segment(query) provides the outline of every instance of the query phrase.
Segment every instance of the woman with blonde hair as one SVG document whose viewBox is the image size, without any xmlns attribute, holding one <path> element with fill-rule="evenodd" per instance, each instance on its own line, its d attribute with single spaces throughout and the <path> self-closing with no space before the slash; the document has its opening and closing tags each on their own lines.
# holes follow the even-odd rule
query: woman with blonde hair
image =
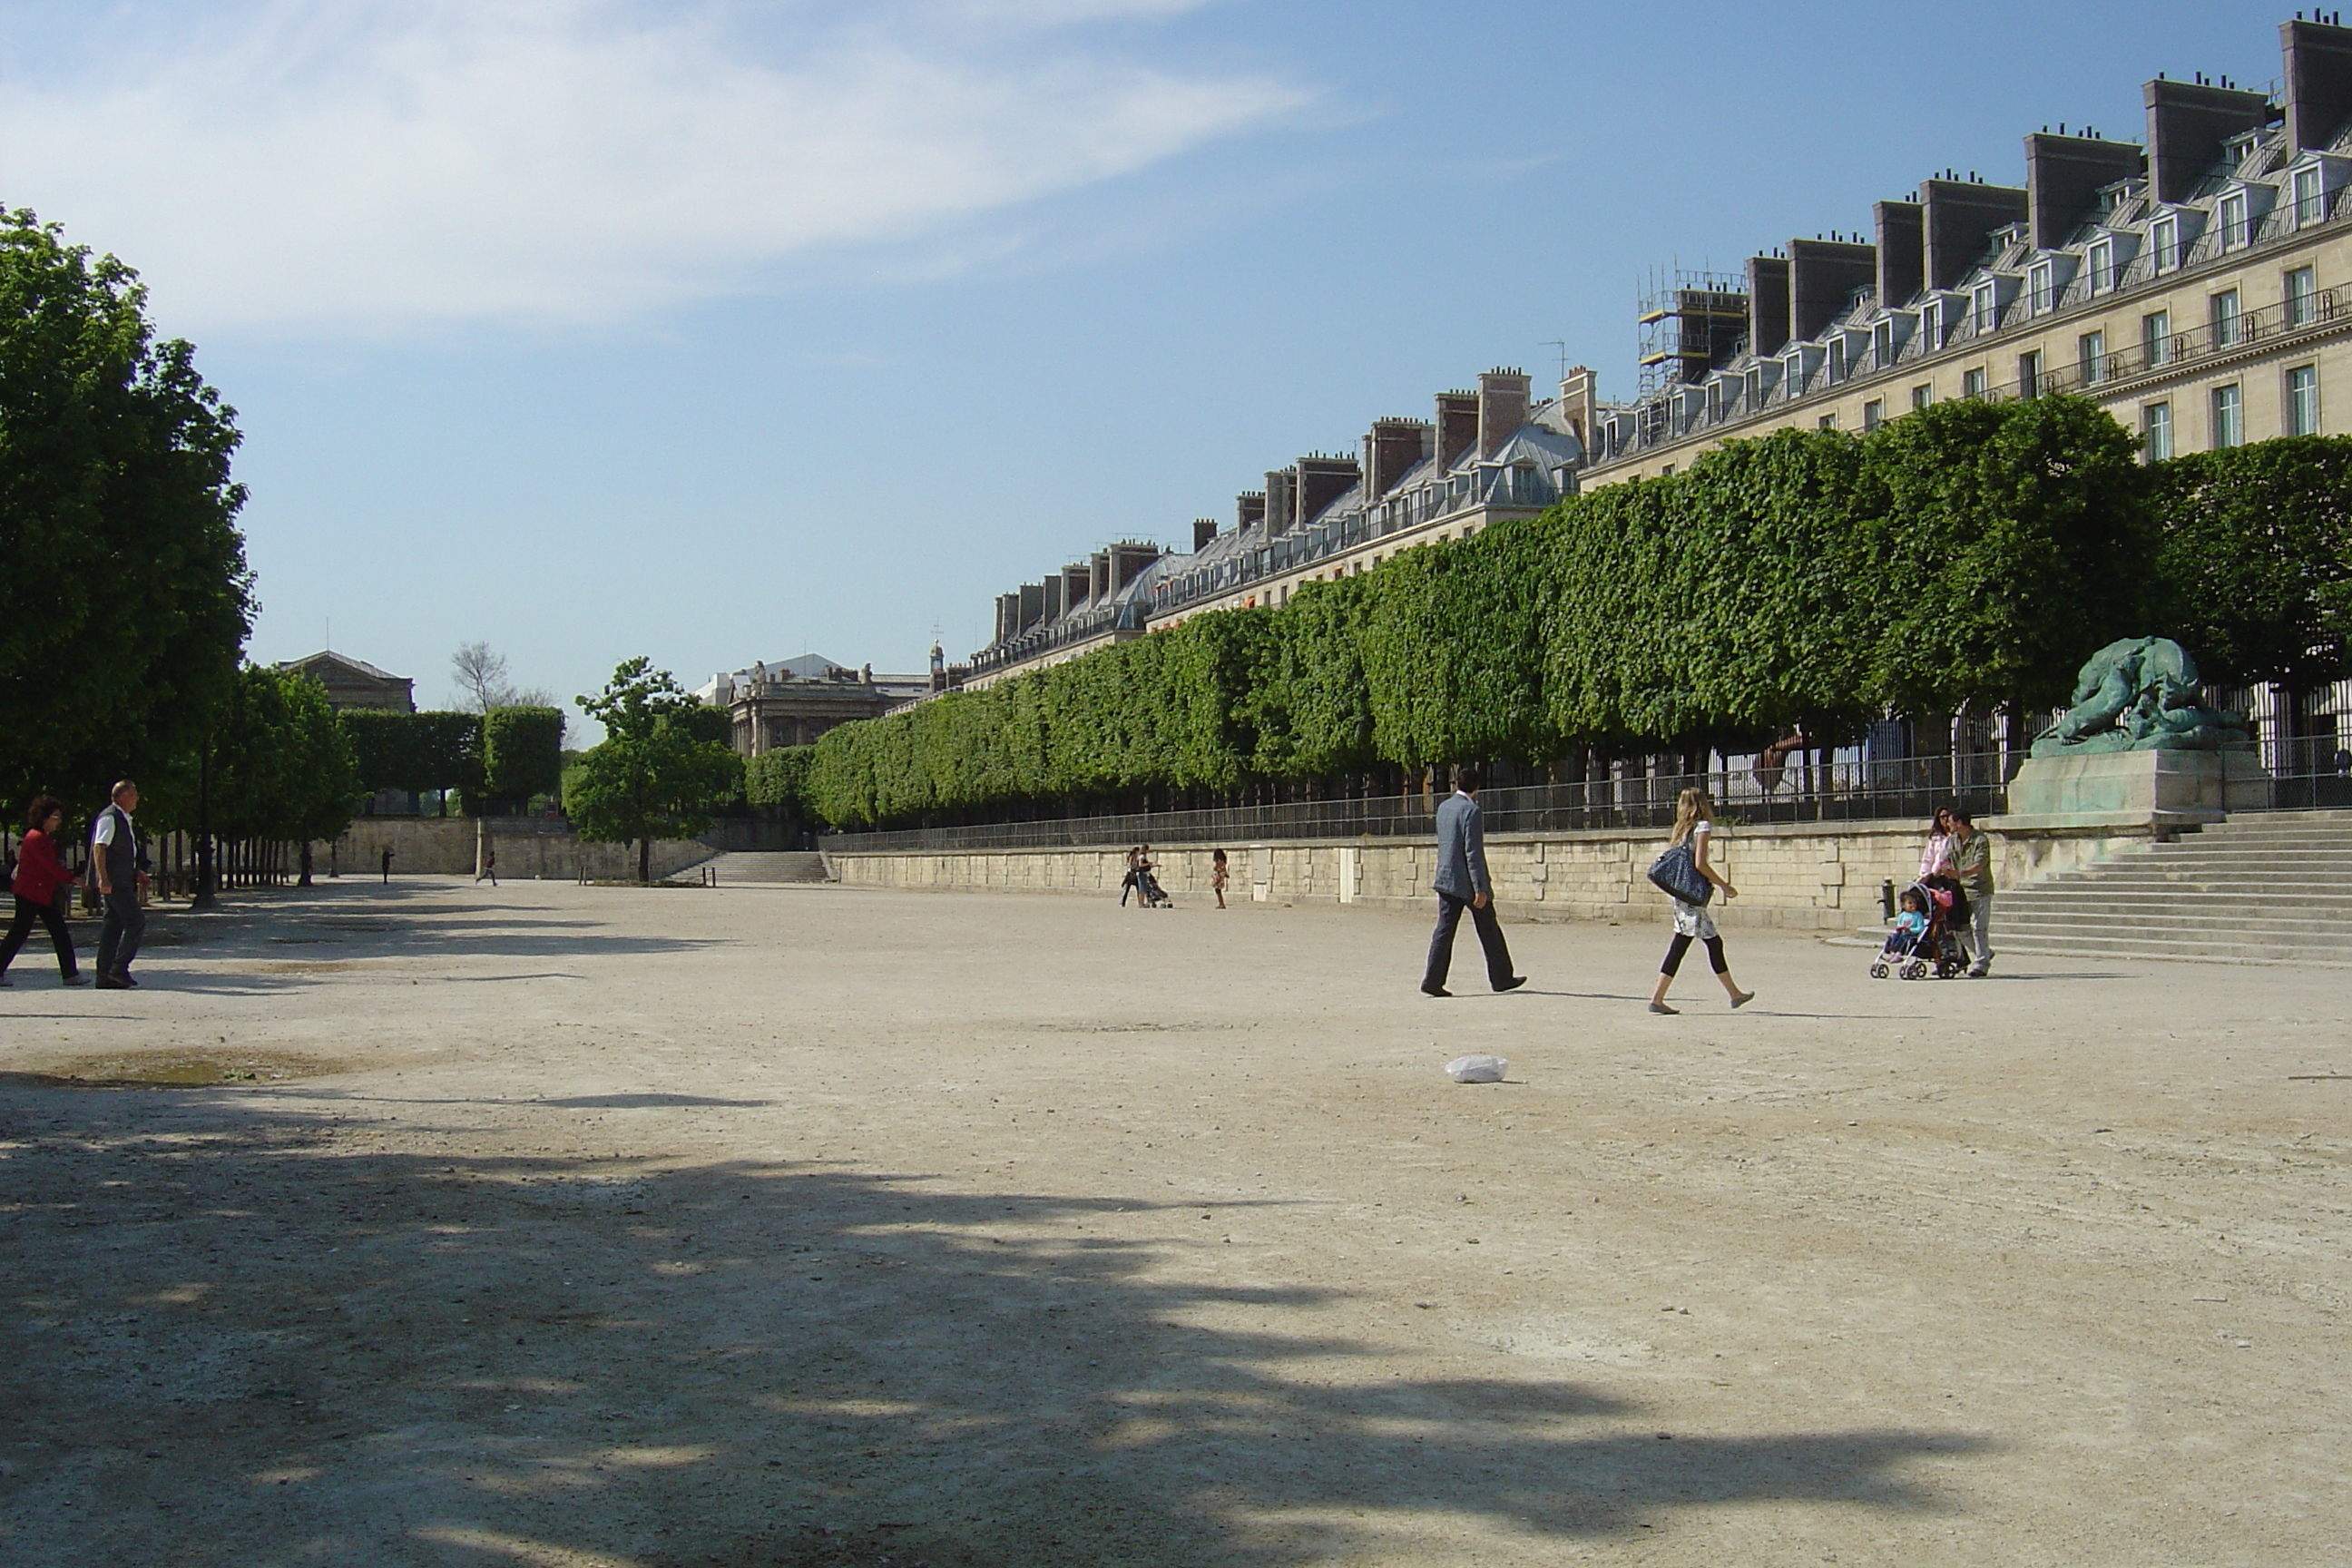
<svg viewBox="0 0 2352 1568">
<path fill-rule="evenodd" d="M 1705 945 L 1715 974 L 1722 984 L 1735 1010 L 1753 999 L 1753 994 L 1740 991 L 1729 972 L 1720 936 L 1704 905 L 1674 897 L 1674 933 L 1648 1009 L 1654 1014 L 1674 1015 L 1680 1011 L 1666 1005 L 1665 996 L 1690 943 L 1696 939 Z M 1708 847 L 1714 805 L 1706 791 L 1693 787 L 1680 791 L 1670 847 L 1687 843 L 1697 873 L 1723 892 L 1727 899 L 1738 897 L 1738 889 L 1709 863 Z"/>
</svg>

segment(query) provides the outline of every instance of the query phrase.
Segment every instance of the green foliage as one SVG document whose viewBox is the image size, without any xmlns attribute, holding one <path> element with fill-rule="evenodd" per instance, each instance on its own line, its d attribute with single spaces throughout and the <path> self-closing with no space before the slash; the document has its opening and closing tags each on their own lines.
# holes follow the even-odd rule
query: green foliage
<svg viewBox="0 0 2352 1568">
<path fill-rule="evenodd" d="M 744 796 L 751 805 L 779 808 L 793 816 L 805 814 L 806 789 L 814 747 L 805 745 L 771 750 L 745 761 L 744 767 Z"/>
<path fill-rule="evenodd" d="M 521 805 L 537 795 L 559 795 L 562 780 L 562 741 L 565 721 L 562 710 L 549 706 L 493 707 L 481 719 L 482 793 L 488 798 Z"/>
<path fill-rule="evenodd" d="M 352 745 L 322 687 L 309 678 L 248 666 L 235 678 L 218 713 L 212 743 L 210 819 L 214 832 L 227 839 L 331 840 L 349 825 L 359 787 Z M 184 805 L 172 814 L 178 826 L 194 826 Z"/>
<path fill-rule="evenodd" d="M 481 782 L 483 717 L 472 713 L 444 711 L 408 713 L 352 709 L 337 716 L 352 751 L 358 794 L 391 789 L 414 794 L 478 790 Z"/>
<path fill-rule="evenodd" d="M 137 275 L 118 260 L 61 243 L 59 229 L 22 210 L 0 214 L 0 556 L 9 566 L 0 577 L 0 788 L 14 801 L 40 787 L 71 799 L 100 798 L 116 776 L 166 773 L 191 758 L 234 681 L 254 608 L 236 515 L 246 496 L 229 472 L 238 437 L 232 412 L 197 373 L 189 343 L 154 341 Z"/>
<path fill-rule="evenodd" d="M 2091 403 L 2052 397 L 2005 404 L 1952 402 L 1895 421 L 1867 436 L 1805 430 L 1724 444 L 1678 476 L 1595 489 L 1532 521 L 1496 524 L 1472 539 L 1412 547 L 1373 572 L 1300 587 L 1283 609 L 1198 614 L 1176 627 L 893 716 L 829 731 L 807 762 L 806 802 L 822 819 L 846 827 L 1065 800 L 1328 776 L 1385 763 L 1410 768 L 1471 758 L 1541 762 L 1576 747 L 1614 751 L 1755 744 L 1797 724 L 1816 736 L 1846 732 L 1887 708 L 1920 712 L 2063 702 L 2084 658 L 2155 615 L 2149 481 L 2132 437 Z M 2292 481 L 2344 493 L 2333 468 Z"/>
<path fill-rule="evenodd" d="M 2157 510 L 2162 531 L 2158 572 L 2168 600 L 2161 624 L 2190 650 L 2207 678 L 2230 683 L 2273 682 L 2303 692 L 2352 673 L 2352 437 L 2293 437 L 2179 458 L 2153 467 Z"/>
<path fill-rule="evenodd" d="M 641 880 L 649 880 L 651 841 L 657 837 L 691 836 L 708 828 L 711 809 L 740 795 L 742 778 L 740 761 L 728 745 L 698 736 L 697 714 L 709 712 L 666 671 L 654 671 L 647 658 L 625 660 L 598 696 L 575 698 L 576 704 L 604 726 L 607 739 L 583 755 L 567 778 L 566 813 L 581 837 L 591 842 L 637 843 Z"/>
</svg>

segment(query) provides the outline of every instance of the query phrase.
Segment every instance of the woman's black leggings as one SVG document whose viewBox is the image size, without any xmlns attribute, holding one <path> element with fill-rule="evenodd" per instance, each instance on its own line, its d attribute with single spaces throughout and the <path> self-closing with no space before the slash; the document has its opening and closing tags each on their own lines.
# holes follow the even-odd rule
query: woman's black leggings
<svg viewBox="0 0 2352 1568">
<path fill-rule="evenodd" d="M 0 973 L 4 973 L 24 944 L 37 918 L 47 928 L 57 953 L 62 976 L 72 977 L 78 971 L 72 941 L 55 901 L 38 905 L 20 897 L 15 899 L 14 917 L 4 939 L 0 939 Z"/>
<path fill-rule="evenodd" d="M 1673 937 L 1661 967 L 1661 973 L 1672 978 L 1678 973 L 1679 965 L 1694 938 L 1678 932 Z M 1714 972 L 1721 975 L 1728 971 L 1721 938 L 1717 935 L 1703 939 Z"/>
</svg>

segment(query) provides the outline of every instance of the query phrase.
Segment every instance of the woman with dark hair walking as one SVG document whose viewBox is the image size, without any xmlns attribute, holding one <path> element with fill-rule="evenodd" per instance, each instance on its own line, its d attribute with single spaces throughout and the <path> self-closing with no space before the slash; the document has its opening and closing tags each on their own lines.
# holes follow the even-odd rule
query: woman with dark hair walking
<svg viewBox="0 0 2352 1568">
<path fill-rule="evenodd" d="M 31 802 L 26 812 L 26 827 L 13 883 L 14 914 L 5 938 L 0 940 L 0 986 L 11 984 L 5 973 L 25 943 L 37 919 L 47 928 L 56 952 L 64 985 L 80 985 L 89 982 L 79 971 L 74 947 L 59 908 L 64 891 L 74 880 L 57 855 L 55 842 L 63 823 L 63 807 L 57 799 L 43 795 Z"/>
<path fill-rule="evenodd" d="M 1723 985 L 1735 1010 L 1753 999 L 1753 994 L 1740 991 L 1728 970 L 1722 941 L 1704 905 L 1674 898 L 1674 932 L 1648 1008 L 1653 1014 L 1674 1015 L 1679 1012 L 1666 1004 L 1665 997 L 1689 944 L 1696 939 L 1705 944 L 1715 975 Z M 1723 892 L 1727 899 L 1738 897 L 1737 889 L 1709 863 L 1708 849 L 1714 805 L 1705 790 L 1687 787 L 1679 793 L 1671 846 L 1688 843 L 1697 873 Z"/>
</svg>

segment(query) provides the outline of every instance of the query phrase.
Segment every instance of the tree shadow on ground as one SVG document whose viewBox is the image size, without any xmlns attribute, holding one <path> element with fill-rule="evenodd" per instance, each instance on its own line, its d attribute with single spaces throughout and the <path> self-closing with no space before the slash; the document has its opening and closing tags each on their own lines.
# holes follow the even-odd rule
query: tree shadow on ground
<svg viewBox="0 0 2352 1568">
<path fill-rule="evenodd" d="M 1922 1428 L 1701 1436 L 1625 1429 L 1638 1411 L 1590 1386 L 1527 1373 L 1410 1382 L 1370 1364 L 1381 1347 L 1307 1330 L 1326 1291 L 1223 1284 L 1177 1209 L 1115 1196 L 985 1194 L 830 1166 L 738 1162 L 660 1169 L 626 1160 L 373 1152 L 321 1110 L 295 1112 L 259 1094 L 97 1092 L 25 1084 L 0 1085 L 0 1200 L 14 1209 L 0 1384 L 0 1559 L 58 1565 L 363 1563 L 1021 1568 L 1060 1563 L 1286 1568 L 1426 1540 L 1429 1561 L 1459 1560 L 1459 1528 L 1499 1528 L 1538 1555 L 1722 1504 L 1790 1500 L 1911 1514 L 1934 1508 L 1906 1463 L 1979 1450 L 1978 1440 Z M 1166 1233 L 1147 1243 L 1101 1234 L 1110 1211 L 1167 1215 Z"/>
</svg>

